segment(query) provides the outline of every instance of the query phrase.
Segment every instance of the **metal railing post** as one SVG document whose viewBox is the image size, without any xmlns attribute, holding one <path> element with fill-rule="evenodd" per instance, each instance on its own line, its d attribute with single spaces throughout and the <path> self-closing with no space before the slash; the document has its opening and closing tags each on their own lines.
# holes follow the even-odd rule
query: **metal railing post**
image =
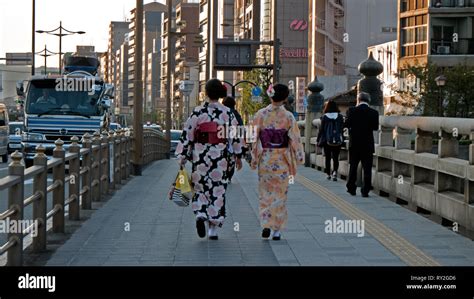
<svg viewBox="0 0 474 299">
<path fill-rule="evenodd" d="M 91 196 L 91 189 L 92 191 L 91 182 L 91 174 L 92 176 L 91 163 L 92 149 L 91 136 L 87 133 L 83 136 L 82 147 L 90 150 L 83 156 L 82 165 L 83 174 L 82 175 L 82 201 L 81 205 L 83 210 L 88 210 L 92 209 Z"/>
<path fill-rule="evenodd" d="M 112 172 L 110 174 L 110 188 L 113 190 L 117 189 L 116 188 L 116 173 L 115 169 L 116 165 L 116 160 L 115 156 L 116 150 L 116 145 L 115 140 L 114 131 L 110 130 L 108 133 L 109 139 L 109 147 L 111 147 L 112 151 L 111 150 L 111 155 L 109 158 L 109 163 L 111 163 L 111 167 L 110 167 Z"/>
<path fill-rule="evenodd" d="M 64 142 L 60 139 L 55 141 L 56 148 L 53 151 L 53 157 L 56 158 L 62 159 L 61 163 L 53 168 L 53 179 L 54 183 L 58 183 L 58 187 L 53 190 L 53 208 L 60 210 L 53 217 L 53 233 L 64 233 L 65 223 L 65 213 L 64 209 L 65 199 L 65 187 L 64 189 L 65 181 L 65 151 L 63 147 Z"/>
<path fill-rule="evenodd" d="M 21 161 L 22 161 L 22 154 L 16 151 L 11 156 L 12 160 L 8 169 L 8 174 L 12 176 L 21 176 L 21 182 L 9 188 L 8 195 L 8 201 L 9 209 L 15 209 L 17 212 L 8 218 L 12 222 L 16 222 L 18 228 L 22 219 L 23 221 L 24 180 L 24 172 L 25 168 Z M 8 240 L 15 240 L 15 245 L 8 250 L 7 266 L 21 266 L 23 263 L 23 232 L 20 230 L 15 233 L 9 232 L 8 235 Z"/>
<path fill-rule="evenodd" d="M 99 132 L 95 132 L 93 136 L 92 143 L 93 150 L 92 151 L 92 200 L 95 201 L 100 201 L 101 190 L 100 189 L 100 168 L 101 164 L 100 155 L 101 150 L 100 152 L 101 143 L 100 136 Z"/>
<path fill-rule="evenodd" d="M 72 143 L 69 148 L 69 152 L 77 155 L 69 161 L 69 174 L 70 178 L 69 183 L 69 200 L 72 200 L 69 205 L 69 220 L 80 220 L 80 204 L 79 200 L 80 184 L 80 178 L 79 174 L 80 170 L 80 148 L 78 144 L 79 139 L 76 135 L 71 138 Z"/>
<path fill-rule="evenodd" d="M 33 237 L 33 251 L 36 252 L 42 251 L 46 249 L 47 218 L 47 171 L 47 158 L 45 154 L 45 149 L 42 145 L 36 146 L 36 154 L 34 158 L 34 166 L 43 166 L 43 171 L 35 176 L 33 182 L 33 194 L 37 193 L 41 194 L 41 198 L 38 200 L 33 202 L 33 220 L 38 221 L 38 231 L 36 237 Z"/>
</svg>

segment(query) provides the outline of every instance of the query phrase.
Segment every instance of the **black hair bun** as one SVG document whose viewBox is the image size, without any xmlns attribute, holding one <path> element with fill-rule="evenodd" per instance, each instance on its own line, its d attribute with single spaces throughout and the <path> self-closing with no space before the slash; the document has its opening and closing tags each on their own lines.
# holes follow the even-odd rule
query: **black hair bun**
<svg viewBox="0 0 474 299">
<path fill-rule="evenodd" d="M 211 99 L 216 100 L 220 98 L 223 98 L 227 96 L 227 90 L 226 88 L 219 79 L 211 79 L 206 83 L 205 88 L 205 89 L 207 96 Z"/>
<path fill-rule="evenodd" d="M 272 96 L 272 100 L 275 102 L 279 102 L 283 101 L 287 99 L 289 95 L 289 87 L 283 84 L 275 84 L 274 86 L 273 84 L 274 95 Z"/>
</svg>

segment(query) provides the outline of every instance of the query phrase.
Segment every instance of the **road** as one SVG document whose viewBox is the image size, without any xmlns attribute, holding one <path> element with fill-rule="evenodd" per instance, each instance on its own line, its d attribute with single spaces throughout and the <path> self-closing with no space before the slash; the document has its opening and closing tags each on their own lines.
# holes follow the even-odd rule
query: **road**
<svg viewBox="0 0 474 299">
<path fill-rule="evenodd" d="M 8 208 L 8 190 L 2 190 L 0 193 L 0 213 L 4 211 Z M 25 182 L 25 190 L 24 192 L 25 198 L 32 195 L 33 189 L 33 179 L 30 179 Z M 0 163 L 0 179 L 8 175 L 8 166 L 10 162 L 6 163 Z M 29 205 L 24 212 L 24 219 L 28 219 L 28 220 L 32 219 L 32 205 Z M 47 207 L 48 211 L 52 209 L 52 193 L 48 193 L 48 203 Z M 3 245 L 6 241 L 6 234 L 0 232 L 0 245 Z M 53 180 L 52 179 L 52 173 L 48 173 L 48 184 L 52 184 Z M 65 187 L 66 189 L 66 197 L 68 193 L 68 183 Z"/>
</svg>

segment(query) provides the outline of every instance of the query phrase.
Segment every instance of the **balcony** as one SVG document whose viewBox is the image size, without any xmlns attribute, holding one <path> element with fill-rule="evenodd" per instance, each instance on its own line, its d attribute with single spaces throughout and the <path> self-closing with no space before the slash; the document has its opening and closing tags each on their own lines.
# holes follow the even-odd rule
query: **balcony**
<svg viewBox="0 0 474 299">
<path fill-rule="evenodd" d="M 457 43 L 450 40 L 439 40 L 431 39 L 431 55 L 474 55 L 474 38 L 460 38 Z"/>
<path fill-rule="evenodd" d="M 453 8 L 474 7 L 474 0 L 432 0 L 432 7 L 435 8 Z"/>
</svg>

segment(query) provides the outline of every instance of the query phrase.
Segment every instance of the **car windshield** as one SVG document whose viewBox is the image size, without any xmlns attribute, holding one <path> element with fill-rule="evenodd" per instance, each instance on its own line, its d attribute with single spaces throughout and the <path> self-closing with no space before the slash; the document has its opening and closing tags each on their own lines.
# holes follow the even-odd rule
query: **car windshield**
<svg viewBox="0 0 474 299">
<path fill-rule="evenodd" d="M 179 140 L 181 136 L 181 132 L 177 131 L 171 131 L 171 140 Z"/>
<path fill-rule="evenodd" d="M 12 135 L 18 135 L 22 133 L 23 129 L 23 124 L 14 124 L 10 123 L 9 126 L 9 134 Z"/>
<path fill-rule="evenodd" d="M 26 113 L 33 114 L 64 115 L 71 114 L 69 115 L 98 116 L 103 115 L 104 111 L 97 105 L 98 100 L 102 90 L 101 82 L 95 81 L 95 84 L 89 83 L 83 83 L 88 81 L 77 77 L 71 81 L 65 81 L 61 78 L 57 79 L 32 80 L 30 84 L 26 101 Z"/>
</svg>

